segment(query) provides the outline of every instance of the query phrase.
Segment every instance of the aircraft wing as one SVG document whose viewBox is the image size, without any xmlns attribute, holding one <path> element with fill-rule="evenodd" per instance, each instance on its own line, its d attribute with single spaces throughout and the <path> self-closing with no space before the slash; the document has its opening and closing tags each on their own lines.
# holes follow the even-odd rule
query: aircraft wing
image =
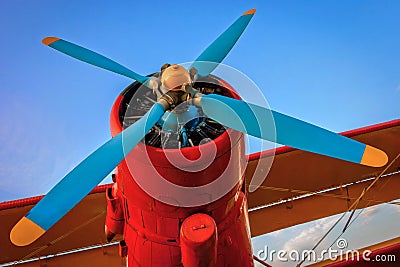
<svg viewBox="0 0 400 267">
<path fill-rule="evenodd" d="M 9 238 L 10 231 L 17 221 L 29 211 L 43 196 L 41 196 L 0 203 L 0 266 L 3 264 L 18 261 L 25 261 L 34 258 L 50 255 L 60 255 L 65 252 L 87 247 L 107 245 L 104 233 L 104 228 L 107 206 L 105 192 L 107 188 L 111 187 L 111 184 L 98 186 L 52 228 L 45 235 L 30 246 L 22 247 L 18 247 L 12 244 Z M 87 250 L 84 252 L 68 254 L 47 260 L 43 260 L 44 262 L 51 261 L 45 266 L 87 266 L 88 258 L 93 264 L 93 266 L 119 266 L 120 263 L 125 266 L 118 253 L 118 246 Z M 28 263 L 24 263 L 23 266 L 38 266 L 36 261 Z M 105 255 L 106 253 L 108 257 L 100 257 Z"/>
<path fill-rule="evenodd" d="M 259 235 L 346 211 L 351 204 L 372 181 L 364 179 L 373 177 L 382 172 L 383 168 L 371 168 L 341 161 L 286 147 L 277 149 L 273 165 L 268 176 L 259 189 L 248 196 L 250 212 L 250 223 L 253 237 Z M 9 239 L 9 234 L 11 229 L 19 219 L 36 203 L 43 197 L 36 197 L 0 203 L 0 265 L 12 262 L 37 258 L 49 255 L 61 255 L 40 260 L 48 266 L 86 266 L 89 261 L 95 266 L 125 266 L 124 261 L 118 256 L 118 245 L 107 246 L 104 234 L 104 227 L 106 208 L 105 190 L 112 185 L 103 185 L 97 187 L 41 238 L 32 245 L 25 247 L 14 246 Z M 343 133 L 347 136 L 374 146 L 383 150 L 389 155 L 389 164 L 400 151 L 400 119 Z M 365 196 L 358 206 L 360 208 L 399 199 L 400 174 L 396 173 L 400 166 L 400 160 L 396 160 L 385 173 L 391 175 L 380 178 L 378 182 Z M 266 157 L 271 153 L 266 151 L 250 155 L 248 168 L 246 174 L 247 181 L 254 170 L 255 165 L 262 157 Z M 37 266 L 37 261 L 23 263 L 23 267 Z M 75 253 L 68 253 L 79 248 L 89 248 Z M 388 246 L 385 242 L 375 248 Z"/>
<path fill-rule="evenodd" d="M 386 167 L 375 168 L 358 165 L 319 155 L 286 147 L 277 148 L 271 169 L 260 188 L 248 196 L 248 200 L 250 212 L 250 222 L 252 235 L 256 236 L 302 223 L 340 213 L 345 212 L 352 203 L 371 182 L 368 178 L 373 178 L 380 174 Z M 389 163 L 394 160 L 400 152 L 400 119 L 346 132 L 343 135 L 374 146 L 385 151 L 389 158 Z M 400 171 L 400 157 L 385 171 L 384 175 L 393 174 L 379 179 L 378 183 L 368 192 L 359 204 L 358 208 L 379 204 L 400 198 L 400 174 L 394 172 Z M 248 167 L 246 171 L 246 177 L 251 177 L 257 163 L 261 158 L 270 156 L 270 150 L 250 155 Z"/>
</svg>

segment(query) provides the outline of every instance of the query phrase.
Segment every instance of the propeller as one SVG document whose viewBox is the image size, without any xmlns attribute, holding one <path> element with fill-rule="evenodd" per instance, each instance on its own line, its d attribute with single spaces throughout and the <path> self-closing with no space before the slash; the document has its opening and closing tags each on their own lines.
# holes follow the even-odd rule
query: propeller
<svg viewBox="0 0 400 267">
<path fill-rule="evenodd" d="M 226 126 L 251 135 L 260 138 L 299 149 L 331 157 L 372 167 L 380 167 L 386 164 L 388 160 L 386 153 L 376 148 L 345 137 L 314 125 L 269 109 L 239 100 L 226 97 L 219 95 L 211 94 L 202 96 L 200 103 L 204 113 L 211 118 Z"/>
<path fill-rule="evenodd" d="M 69 173 L 29 212 L 14 226 L 10 233 L 10 240 L 17 246 L 29 245 L 41 236 L 69 211 L 124 159 L 125 155 L 130 152 L 152 127 L 161 118 L 165 111 L 163 105 L 156 103 L 141 119 L 101 146 L 78 165 Z M 141 75 L 102 55 L 83 47 L 56 37 L 47 37 L 42 40 L 43 44 L 63 53 L 90 64 L 133 79 L 147 85 L 149 78 Z M 198 67 L 199 75 L 206 76 L 212 72 L 215 68 L 227 55 L 245 29 L 255 12 L 254 8 L 246 12 L 237 20 L 198 57 L 196 61 L 214 62 L 214 65 L 196 63 L 192 66 Z"/>
<path fill-rule="evenodd" d="M 42 43 L 54 49 L 77 59 L 101 68 L 114 72 L 133 79 L 141 83 L 145 83 L 148 79 L 148 77 L 143 76 L 134 72 L 129 69 L 110 59 L 95 52 L 80 46 L 56 37 L 47 37 L 42 40 Z"/>
<path fill-rule="evenodd" d="M 256 11 L 255 9 L 251 9 L 242 14 L 235 22 L 212 43 L 209 45 L 195 61 L 191 66 L 196 68 L 199 75 L 206 76 L 212 72 L 217 66 L 224 59 L 235 44 L 247 26 Z M 102 55 L 83 47 L 57 37 L 47 37 L 42 40 L 42 43 L 54 49 L 77 59 L 93 65 L 122 75 L 133 79 L 141 83 L 145 83 L 150 78 L 141 75 Z"/>
<path fill-rule="evenodd" d="M 204 77 L 210 74 L 227 55 L 233 47 L 240 37 L 246 28 L 256 11 L 256 9 L 251 9 L 242 14 L 230 27 L 226 30 L 212 43 L 204 50 L 191 66 L 197 69 L 199 75 Z"/>
<path fill-rule="evenodd" d="M 218 95 L 202 95 L 199 101 L 194 101 L 200 105 L 207 116 L 233 129 L 261 138 L 308 151 L 374 167 L 385 165 L 387 161 L 387 155 L 380 150 L 283 114 L 252 104 Z M 157 122 L 164 115 L 165 109 L 162 104 L 156 103 L 141 119 L 101 146 L 78 165 L 69 173 L 28 213 L 15 225 L 10 234 L 10 239 L 16 246 L 24 246 L 30 244 L 40 237 L 69 211 L 115 168 Z M 255 8 L 246 12 L 238 19 L 207 48 L 196 60 L 192 66 L 196 68 L 200 76 L 208 76 L 227 55 L 239 38 L 255 13 Z M 149 79 L 134 72 L 108 58 L 90 50 L 64 40 L 54 37 L 43 38 L 43 43 L 61 52 L 80 60 L 96 66 L 134 79 L 141 83 L 147 83 Z M 276 139 L 274 134 L 276 128 Z"/>
<path fill-rule="evenodd" d="M 46 195 L 43 199 L 14 226 L 10 233 L 10 239 L 12 243 L 18 246 L 24 246 L 30 244 L 40 237 L 80 201 L 124 159 L 124 158 L 157 122 L 161 118 L 164 113 L 164 107 L 157 102 L 142 118 L 119 134 L 101 146 L 78 165 L 69 173 L 54 187 Z"/>
</svg>

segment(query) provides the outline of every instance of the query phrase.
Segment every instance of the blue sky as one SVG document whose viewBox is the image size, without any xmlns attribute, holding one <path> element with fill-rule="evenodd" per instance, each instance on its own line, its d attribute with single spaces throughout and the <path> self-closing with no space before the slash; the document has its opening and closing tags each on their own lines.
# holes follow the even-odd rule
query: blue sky
<svg viewBox="0 0 400 267">
<path fill-rule="evenodd" d="M 110 137 L 109 128 L 109 114 L 113 102 L 122 89 L 131 83 L 129 79 L 72 59 L 41 44 L 41 39 L 47 36 L 57 36 L 99 52 L 142 74 L 153 73 L 164 63 L 185 62 L 195 59 L 201 51 L 246 10 L 257 7 L 257 12 L 246 31 L 224 62 L 248 75 L 263 92 L 273 109 L 338 132 L 400 118 L 400 52 L 400 2 L 363 0 L 341 1 L 153 1 L 149 2 L 127 1 L 40 1 L 2 0 L 0 4 L 1 43 L 0 56 L 0 160 L 0 201 L 44 194 L 85 157 Z"/>
</svg>

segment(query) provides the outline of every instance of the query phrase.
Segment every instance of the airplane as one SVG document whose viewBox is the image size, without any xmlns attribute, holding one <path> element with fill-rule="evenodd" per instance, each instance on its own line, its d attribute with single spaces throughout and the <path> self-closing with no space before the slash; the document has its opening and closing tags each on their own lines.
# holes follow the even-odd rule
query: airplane
<svg viewBox="0 0 400 267">
<path fill-rule="evenodd" d="M 248 186 L 252 177 L 247 175 L 249 161 L 244 152 L 244 133 L 298 149 L 349 162 L 353 168 L 357 164 L 380 169 L 388 163 L 389 157 L 385 152 L 379 149 L 261 106 L 243 101 L 229 82 L 211 74 L 223 60 L 239 39 L 255 13 L 254 9 L 244 13 L 204 51 L 187 69 L 180 64 L 164 65 L 159 72 L 144 77 L 95 52 L 59 38 L 49 37 L 42 40 L 44 44 L 63 53 L 96 66 L 131 78 L 136 80 L 118 96 L 112 108 L 111 121 L 112 138 L 85 159 L 69 173 L 31 210 L 15 224 L 10 233 L 10 241 L 17 246 L 28 246 L 43 236 L 91 191 L 102 180 L 115 169 L 113 177 L 114 186 L 107 188 L 106 238 L 110 242 L 117 234 L 124 235 L 119 247 L 129 266 L 254 266 L 250 237 L 247 193 L 259 185 Z M 269 157 L 268 153 L 259 156 L 258 163 Z M 266 174 L 260 165 L 261 173 Z M 257 166 L 252 170 L 257 172 Z"/>
</svg>

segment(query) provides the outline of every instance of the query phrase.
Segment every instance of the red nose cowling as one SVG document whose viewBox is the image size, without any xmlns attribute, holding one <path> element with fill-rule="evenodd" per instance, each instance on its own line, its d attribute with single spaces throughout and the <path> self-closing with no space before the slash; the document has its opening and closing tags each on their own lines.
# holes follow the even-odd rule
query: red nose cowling
<svg viewBox="0 0 400 267">
<path fill-rule="evenodd" d="M 183 266 L 187 267 L 202 266 L 253 266 L 252 251 L 248 218 L 247 201 L 243 175 L 246 161 L 244 147 L 244 138 L 242 133 L 229 129 L 212 141 L 198 146 L 165 150 L 140 143 L 117 168 L 114 177 L 114 186 L 107 194 L 106 236 L 110 240 L 117 234 L 123 234 L 120 250 L 121 257 L 126 257 L 128 266 Z M 232 185 L 220 197 L 215 194 L 221 191 L 217 190 L 199 197 L 207 200 L 199 206 L 191 206 L 181 202 L 182 194 L 172 191 L 165 186 L 164 181 L 187 188 L 203 186 L 217 180 L 222 174 L 227 183 Z M 114 103 L 111 114 L 111 131 L 113 136 L 123 131 L 120 119 L 121 106 L 125 94 L 121 94 Z M 208 153 L 215 159 L 205 168 L 199 171 L 188 171 L 183 167 L 193 164 L 200 166 L 210 160 Z M 238 97 L 231 87 L 223 81 L 219 80 L 221 86 L 227 90 L 226 94 L 238 99 Z M 193 192 L 193 198 L 198 197 Z"/>
</svg>

